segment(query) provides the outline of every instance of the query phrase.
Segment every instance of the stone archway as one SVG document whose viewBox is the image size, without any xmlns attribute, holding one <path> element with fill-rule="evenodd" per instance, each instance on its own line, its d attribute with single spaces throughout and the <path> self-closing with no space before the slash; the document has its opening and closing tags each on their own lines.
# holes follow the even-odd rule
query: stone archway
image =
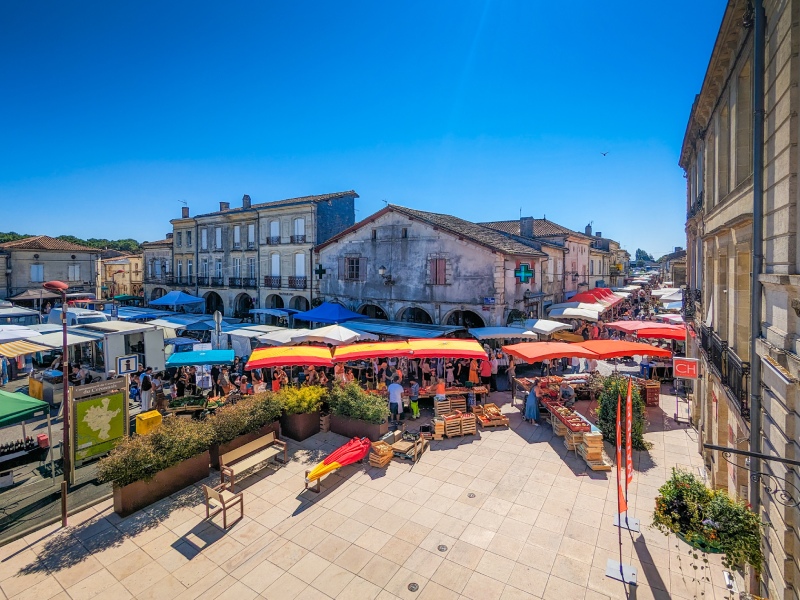
<svg viewBox="0 0 800 600">
<path fill-rule="evenodd" d="M 459 326 L 469 328 L 476 328 L 485 327 L 485 323 L 482 317 L 473 311 L 467 310 L 454 310 L 445 318 L 444 323 L 446 325 Z"/>
<path fill-rule="evenodd" d="M 164 296 L 167 292 L 164 288 L 158 287 L 157 287 L 152 290 L 151 295 L 151 300 L 155 300 Z"/>
<path fill-rule="evenodd" d="M 377 319 L 388 320 L 389 318 L 386 312 L 379 306 L 375 304 L 365 304 L 359 308 L 357 312 L 368 317 L 372 319 Z"/>
<path fill-rule="evenodd" d="M 205 314 L 214 314 L 215 311 L 219 311 L 224 316 L 224 302 L 220 295 L 212 291 L 213 292 L 208 292 L 204 295 L 205 303 Z"/>
<path fill-rule="evenodd" d="M 251 318 L 250 309 L 254 307 L 254 300 L 246 293 L 241 293 L 234 299 L 234 317 L 242 319 L 247 319 Z"/>
<path fill-rule="evenodd" d="M 309 302 L 307 298 L 303 296 L 295 296 L 291 298 L 289 304 L 289 308 L 301 311 L 305 311 L 309 310 Z"/>
<path fill-rule="evenodd" d="M 397 320 L 402 322 L 426 324 L 433 324 L 433 319 L 424 309 L 417 307 L 408 307 L 403 309 L 398 313 Z"/>
<path fill-rule="evenodd" d="M 276 294 L 269 294 L 265 299 L 265 308 L 270 308 L 279 309 L 284 308 L 284 303 L 283 299 L 280 295 Z"/>
</svg>

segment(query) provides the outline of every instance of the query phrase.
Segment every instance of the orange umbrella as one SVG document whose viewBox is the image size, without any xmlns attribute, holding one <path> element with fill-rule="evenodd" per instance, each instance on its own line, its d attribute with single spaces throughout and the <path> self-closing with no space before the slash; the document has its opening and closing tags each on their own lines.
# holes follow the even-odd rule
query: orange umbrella
<svg viewBox="0 0 800 600">
<path fill-rule="evenodd" d="M 640 355 L 670 357 L 673 353 L 669 350 L 660 348 L 644 343 L 630 342 L 618 340 L 591 340 L 574 344 L 596 353 L 598 358 L 605 359 L 626 356 Z"/>
<path fill-rule="evenodd" d="M 408 340 L 408 345 L 415 358 L 467 358 L 486 359 L 487 355 L 484 349 L 476 340 L 472 340 L 448 338 L 440 338 L 436 339 L 414 339 Z"/>
<path fill-rule="evenodd" d="M 333 362 L 330 348 L 325 347 L 313 346 L 280 346 L 274 347 L 257 348 L 252 353 L 246 366 L 246 370 L 292 365 L 315 366 L 332 366 Z"/>
<path fill-rule="evenodd" d="M 407 342 L 403 341 L 385 341 L 387 342 L 363 343 L 353 344 L 336 347 L 334 354 L 334 361 L 339 362 L 371 358 L 402 356 L 410 356 L 412 352 Z"/>
<path fill-rule="evenodd" d="M 619 321 L 606 323 L 606 327 L 613 329 L 616 329 L 624 331 L 628 333 L 635 333 L 642 329 L 652 329 L 665 327 L 669 327 L 669 324 L 650 321 L 644 321 L 633 320 L 629 321 Z"/>
<path fill-rule="evenodd" d="M 678 340 L 685 340 L 686 336 L 686 329 L 684 325 L 668 325 L 665 327 L 663 326 L 643 328 L 637 331 L 637 336 L 640 338 L 652 338 Z"/>
<path fill-rule="evenodd" d="M 580 346 L 579 344 L 575 344 L 560 342 L 527 342 L 502 347 L 503 351 L 509 354 L 525 360 L 529 362 L 539 362 L 547 359 L 568 357 L 589 358 L 598 358 L 596 353 Z"/>
</svg>

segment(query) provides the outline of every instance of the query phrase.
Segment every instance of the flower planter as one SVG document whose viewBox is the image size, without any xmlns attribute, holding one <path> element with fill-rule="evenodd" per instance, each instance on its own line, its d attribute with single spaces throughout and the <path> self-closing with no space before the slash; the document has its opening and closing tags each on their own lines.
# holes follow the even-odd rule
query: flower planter
<svg viewBox="0 0 800 600">
<path fill-rule="evenodd" d="M 215 444 L 211 446 L 209 450 L 210 456 L 210 467 L 219 470 L 219 459 L 220 455 L 224 454 L 247 444 L 271 432 L 275 432 L 278 438 L 281 434 L 280 422 L 276 421 L 275 422 L 262 426 L 259 430 L 239 436 L 232 440 L 223 444 Z"/>
<path fill-rule="evenodd" d="M 724 552 L 716 546 L 713 541 L 701 540 L 696 539 L 692 541 L 688 540 L 683 533 L 679 532 L 675 534 L 678 538 L 691 547 L 708 554 L 720 554 Z"/>
<path fill-rule="evenodd" d="M 122 487 L 114 485 L 113 490 L 114 511 L 124 517 L 208 477 L 210 473 L 209 462 L 209 451 L 205 451 L 193 457 L 157 473 L 150 481 L 138 481 Z"/>
<path fill-rule="evenodd" d="M 372 441 L 377 441 L 388 432 L 388 422 L 377 424 L 373 424 L 362 421 L 334 415 L 331 415 L 330 426 L 331 431 L 349 438 L 358 437 L 366 437 Z"/>
<path fill-rule="evenodd" d="M 296 441 L 302 441 L 312 436 L 320 431 L 320 413 L 318 411 L 311 413 L 307 413 L 284 415 L 280 418 L 280 426 L 284 436 L 288 437 Z"/>
</svg>

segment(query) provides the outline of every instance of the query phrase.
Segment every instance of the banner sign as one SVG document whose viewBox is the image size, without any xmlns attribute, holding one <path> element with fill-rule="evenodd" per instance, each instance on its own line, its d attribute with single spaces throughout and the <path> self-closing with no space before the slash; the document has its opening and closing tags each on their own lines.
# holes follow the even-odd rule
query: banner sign
<svg viewBox="0 0 800 600">
<path fill-rule="evenodd" d="M 624 491 L 622 481 L 622 447 L 621 424 L 621 395 L 618 395 L 616 431 L 616 466 L 618 497 L 618 513 L 627 512 L 627 502 Z"/>
</svg>

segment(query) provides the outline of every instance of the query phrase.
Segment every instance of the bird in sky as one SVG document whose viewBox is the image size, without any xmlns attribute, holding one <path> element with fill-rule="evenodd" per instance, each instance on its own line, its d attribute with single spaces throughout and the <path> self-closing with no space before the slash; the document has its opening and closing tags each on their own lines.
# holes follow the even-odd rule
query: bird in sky
<svg viewBox="0 0 800 600">
<path fill-rule="evenodd" d="M 602 155 L 605 156 L 610 152 L 601 152 Z"/>
</svg>

